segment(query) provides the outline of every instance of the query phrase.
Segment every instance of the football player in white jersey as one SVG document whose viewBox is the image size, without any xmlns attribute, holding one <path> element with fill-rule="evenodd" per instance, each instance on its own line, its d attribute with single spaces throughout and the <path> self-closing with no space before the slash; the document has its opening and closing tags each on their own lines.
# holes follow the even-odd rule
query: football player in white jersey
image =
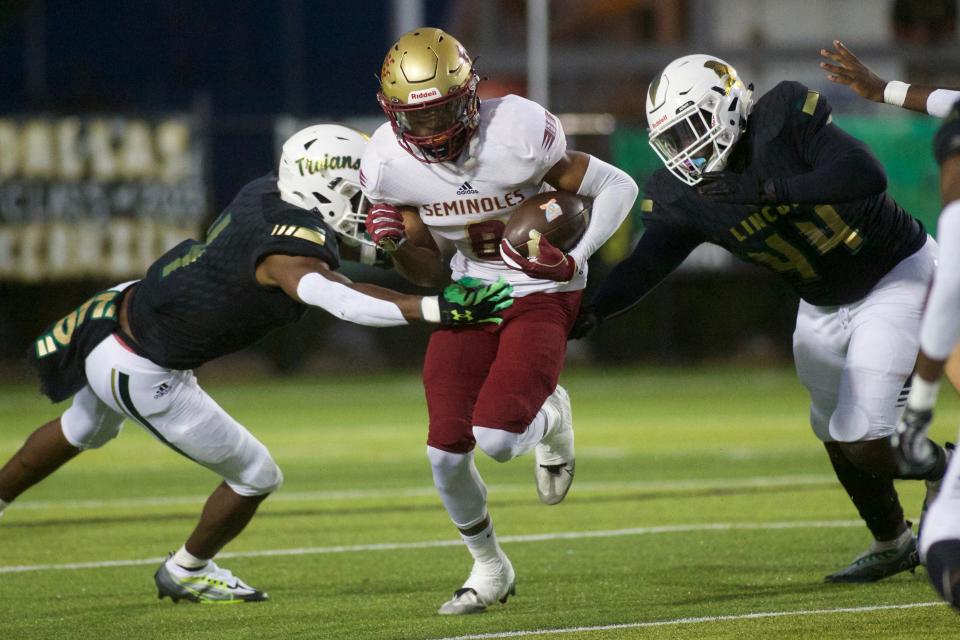
<svg viewBox="0 0 960 640">
<path fill-rule="evenodd" d="M 562 368 L 568 332 L 576 316 L 586 278 L 587 260 L 614 232 L 631 209 L 639 189 L 626 173 L 592 156 L 568 150 L 560 121 L 542 106 L 515 95 L 480 101 L 477 95 L 478 76 L 464 47 L 450 35 L 436 28 L 421 28 L 405 34 L 388 50 L 380 74 L 379 103 L 390 120 L 375 132 L 361 163 L 361 186 L 373 205 L 366 219 L 366 230 L 380 246 L 390 249 L 396 269 L 420 286 L 440 286 L 452 277 L 444 263 L 444 249 L 453 247 L 452 278 L 472 277 L 487 283 L 502 277 L 513 285 L 517 299 L 497 328 L 433 332 L 426 355 L 423 376 L 429 414 L 428 455 L 439 496 L 475 561 L 466 583 L 439 610 L 440 615 L 476 613 L 514 593 L 515 572 L 497 541 L 486 506 L 486 489 L 473 462 L 474 446 L 502 463 L 534 448 L 537 488 L 541 501 L 551 505 L 563 500 L 572 482 L 575 464 L 569 396 L 557 383 Z M 541 237 L 538 254 L 528 259 L 515 252 L 501 237 L 512 212 L 522 201 L 550 187 L 593 198 L 592 218 L 579 244 L 566 254 Z"/>
<path fill-rule="evenodd" d="M 205 241 L 185 240 L 156 260 L 143 278 L 98 294 L 50 327 L 36 340 L 31 360 L 38 369 L 42 391 L 54 403 L 74 397 L 70 408 L 35 431 L 0 469 L 0 513 L 23 493 L 85 450 L 102 447 L 119 435 L 125 418 L 137 423 L 168 448 L 220 475 L 223 481 L 208 498 L 197 525 L 184 544 L 153 574 L 160 597 L 204 603 L 265 601 L 269 596 L 217 565 L 213 558 L 247 526 L 263 500 L 282 484 L 282 472 L 266 447 L 200 387 L 192 370 L 206 362 L 254 344 L 273 329 L 299 320 L 308 305 L 318 307 L 340 319 L 374 327 L 399 326 L 430 317 L 435 322 L 500 322 L 499 309 L 510 304 L 508 284 L 477 288 L 474 283 L 450 285 L 441 296 L 410 296 L 367 284 L 355 284 L 337 272 L 342 241 L 367 263 L 373 262 L 373 253 L 364 251 L 361 224 L 358 162 L 367 144 L 366 135 L 341 125 L 323 124 L 304 128 L 285 142 L 278 170 L 248 183 L 208 230 Z"/>
<path fill-rule="evenodd" d="M 955 364 L 958 359 L 956 349 L 960 333 L 960 91 L 913 85 L 897 81 L 887 82 L 875 74 L 839 41 L 834 41 L 835 51 L 822 49 L 821 54 L 833 63 L 820 63 L 831 81 L 846 85 L 863 97 L 946 119 L 934 139 L 934 153 L 940 169 L 943 208 L 938 220 L 939 261 L 921 325 L 919 357 L 905 411 L 897 426 L 897 434 L 894 441 L 900 464 L 907 471 L 929 468 L 935 454 L 926 435 L 932 421 L 940 380 L 949 366 L 948 359 Z M 960 609 L 960 461 L 953 455 L 938 495 L 929 506 L 922 523 L 919 545 L 920 558 L 926 564 L 930 580 L 942 597 L 955 608 Z"/>
</svg>

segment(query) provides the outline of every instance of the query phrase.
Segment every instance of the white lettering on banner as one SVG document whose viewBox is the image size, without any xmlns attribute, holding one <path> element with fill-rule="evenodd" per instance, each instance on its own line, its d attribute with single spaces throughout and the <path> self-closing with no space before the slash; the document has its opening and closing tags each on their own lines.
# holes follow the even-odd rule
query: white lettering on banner
<svg viewBox="0 0 960 640">
<path fill-rule="evenodd" d="M 78 180 L 82 178 L 84 167 L 84 160 L 80 145 L 81 121 L 74 116 L 60 120 L 57 131 L 57 141 L 59 164 L 59 176 L 66 180 Z"/>
<path fill-rule="evenodd" d="M 160 179 L 171 182 L 180 180 L 199 170 L 199 158 L 191 145 L 191 128 L 187 121 L 175 118 L 154 122 L 144 119 L 63 117 L 56 119 L 35 118 L 21 122 L 8 118 L 0 119 L 0 179 L 53 179 L 75 181 L 91 178 L 100 181 L 143 179 Z"/>
<path fill-rule="evenodd" d="M 176 227 L 158 224 L 151 220 L 121 219 L 111 223 L 106 230 L 100 223 L 90 222 L 70 225 L 58 223 L 0 227 L 0 279 L 15 279 L 28 282 L 37 282 L 72 277 L 133 277 L 143 274 L 156 257 L 185 239 L 202 235 L 201 227 Z"/>
<path fill-rule="evenodd" d="M 40 116 L 0 118 L 0 279 L 16 279 L 30 282 L 91 276 L 117 278 L 140 275 L 167 248 L 186 238 L 197 237 L 209 213 L 203 166 L 203 139 L 197 133 L 197 122 L 186 116 L 143 118 L 110 115 L 92 117 L 74 116 L 48 117 Z"/>
<path fill-rule="evenodd" d="M 50 153 L 53 137 L 50 122 L 42 120 L 34 120 L 27 123 L 22 134 L 23 159 L 22 174 L 29 179 L 50 179 L 54 177 L 54 154 Z"/>
<path fill-rule="evenodd" d="M 0 121 L 0 180 L 5 180 L 11 178 L 17 173 L 19 164 L 19 141 L 16 127 L 12 121 L 4 119 Z"/>
<path fill-rule="evenodd" d="M 188 128 L 184 123 L 175 121 L 166 121 L 159 124 L 156 131 L 156 141 L 160 167 L 159 177 L 163 180 L 170 183 L 182 180 L 190 175 L 190 171 L 193 164 L 191 157 L 190 134 Z"/>
</svg>

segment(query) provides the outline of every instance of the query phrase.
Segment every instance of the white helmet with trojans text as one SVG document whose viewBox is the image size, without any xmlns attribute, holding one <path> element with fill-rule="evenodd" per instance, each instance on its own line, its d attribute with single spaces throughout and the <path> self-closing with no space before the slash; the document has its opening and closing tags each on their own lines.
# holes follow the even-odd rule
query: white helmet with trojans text
<svg viewBox="0 0 960 640">
<path fill-rule="evenodd" d="M 372 244 L 363 231 L 366 203 L 362 195 L 359 177 L 360 162 L 369 138 L 364 133 L 346 126 L 335 124 L 318 124 L 298 131 L 284 143 L 278 171 L 278 186 L 281 198 L 289 204 L 315 212 L 348 244 Z"/>
<path fill-rule="evenodd" d="M 670 63 L 650 84 L 646 104 L 650 144 L 669 170 L 679 179 L 691 186 L 700 182 L 704 172 L 723 170 L 734 145 L 745 129 L 748 115 L 752 106 L 752 87 L 745 87 L 732 66 L 717 57 L 699 54 L 679 58 Z"/>
</svg>

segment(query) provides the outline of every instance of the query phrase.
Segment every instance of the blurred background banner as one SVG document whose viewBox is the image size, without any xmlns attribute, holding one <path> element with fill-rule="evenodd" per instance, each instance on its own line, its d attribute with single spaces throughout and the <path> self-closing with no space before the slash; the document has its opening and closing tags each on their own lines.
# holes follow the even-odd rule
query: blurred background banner
<svg viewBox="0 0 960 640">
<path fill-rule="evenodd" d="M 136 276 L 172 242 L 201 233 L 244 184 L 276 168 L 280 142 L 303 125 L 324 121 L 343 122 L 370 133 L 385 120 L 376 103 L 377 77 L 384 53 L 399 34 L 425 24 L 442 27 L 460 39 L 477 60 L 484 99 L 514 93 L 541 101 L 561 119 L 570 145 L 623 167 L 642 185 L 660 165 L 647 143 L 644 100 L 649 81 L 674 57 L 708 52 L 729 61 L 760 96 L 785 78 L 802 82 L 831 102 L 836 123 L 868 144 L 886 168 L 891 194 L 932 232 L 940 206 L 930 144 L 937 120 L 866 101 L 825 79 L 818 50 L 840 38 L 884 79 L 960 87 L 960 47 L 956 33 L 957 0 L 374 0 L 354 4 L 331 0 L 212 0 L 207 2 L 11 0 L 0 3 L 0 294 L 0 366 L 17 360 L 36 333 L 98 290 Z M 598 363 L 644 361 L 683 364 L 732 359 L 758 363 L 788 363 L 797 298 L 771 273 L 739 263 L 722 249 L 705 244 L 643 302 L 588 340 L 570 343 L 570 360 Z M 311 311 L 300 325 L 280 332 L 244 354 L 247 366 L 285 370 L 328 368 L 367 370 L 420 364 L 427 332 L 413 327 L 381 331 L 359 328 Z M 587 297 L 613 265 L 629 253 L 643 230 L 637 212 L 592 260 Z M 344 264 L 349 277 L 416 291 L 392 272 Z"/>
<path fill-rule="evenodd" d="M 33 282 L 97 277 L 117 279 L 139 277 L 157 256 L 180 241 L 196 236 L 208 214 L 207 187 L 203 165 L 205 145 L 197 119 L 181 115 L 142 117 L 106 114 L 86 116 L 64 115 L 7 117 L 0 119 L 0 279 Z"/>
</svg>

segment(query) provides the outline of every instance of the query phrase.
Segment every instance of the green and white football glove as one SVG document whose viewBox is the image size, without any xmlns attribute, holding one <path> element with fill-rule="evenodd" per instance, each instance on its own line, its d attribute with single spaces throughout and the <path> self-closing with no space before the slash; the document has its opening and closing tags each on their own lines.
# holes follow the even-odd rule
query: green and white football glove
<svg viewBox="0 0 960 640">
<path fill-rule="evenodd" d="M 475 278 L 464 277 L 446 287 L 438 299 L 440 315 L 440 324 L 444 326 L 453 326 L 488 323 L 501 324 L 503 320 L 498 314 L 512 305 L 514 300 L 511 296 L 514 288 L 502 278 L 488 285 Z"/>
</svg>

